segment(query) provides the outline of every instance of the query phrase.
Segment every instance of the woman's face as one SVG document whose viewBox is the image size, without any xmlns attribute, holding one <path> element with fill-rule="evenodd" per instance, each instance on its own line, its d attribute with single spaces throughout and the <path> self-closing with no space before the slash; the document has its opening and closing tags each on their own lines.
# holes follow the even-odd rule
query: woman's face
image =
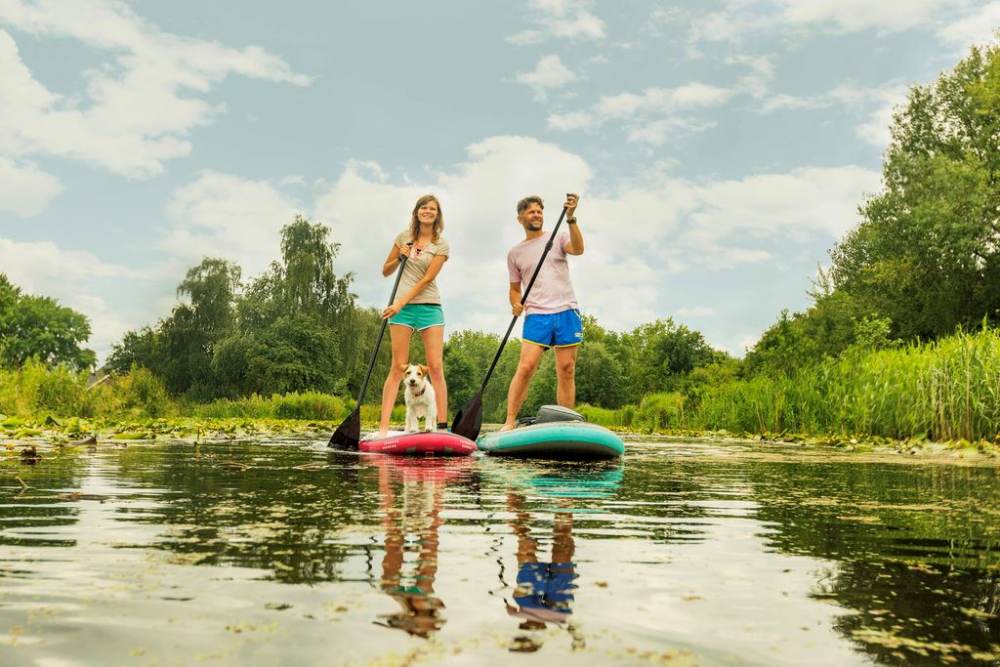
<svg viewBox="0 0 1000 667">
<path fill-rule="evenodd" d="M 434 200 L 430 200 L 419 207 L 417 211 L 417 215 L 418 221 L 422 224 L 432 224 L 437 220 L 439 212 L 438 205 Z"/>
</svg>

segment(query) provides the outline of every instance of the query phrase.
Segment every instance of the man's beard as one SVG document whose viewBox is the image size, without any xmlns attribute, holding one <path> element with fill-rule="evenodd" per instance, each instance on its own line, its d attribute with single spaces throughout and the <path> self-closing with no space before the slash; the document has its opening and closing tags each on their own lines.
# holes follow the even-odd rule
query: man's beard
<svg viewBox="0 0 1000 667">
<path fill-rule="evenodd" d="M 543 227 L 543 222 L 529 222 L 528 224 L 530 231 L 540 231 Z"/>
</svg>

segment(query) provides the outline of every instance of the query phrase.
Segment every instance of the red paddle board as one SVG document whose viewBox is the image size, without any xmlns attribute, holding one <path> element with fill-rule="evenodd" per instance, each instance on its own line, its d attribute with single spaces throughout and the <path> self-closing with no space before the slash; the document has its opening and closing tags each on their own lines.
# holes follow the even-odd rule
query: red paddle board
<svg viewBox="0 0 1000 667">
<path fill-rule="evenodd" d="M 446 431 L 406 433 L 402 432 L 390 432 L 385 438 L 374 438 L 368 437 L 361 440 L 359 446 L 361 452 L 386 454 L 400 456 L 467 456 L 478 450 L 476 444 L 472 441 L 462 436 Z"/>
</svg>

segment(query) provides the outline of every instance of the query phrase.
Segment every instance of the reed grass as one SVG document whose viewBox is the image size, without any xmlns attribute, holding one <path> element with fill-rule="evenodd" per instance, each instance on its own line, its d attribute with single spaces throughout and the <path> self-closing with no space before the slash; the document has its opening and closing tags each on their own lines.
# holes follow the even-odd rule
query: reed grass
<svg viewBox="0 0 1000 667">
<path fill-rule="evenodd" d="M 901 348 L 878 350 L 855 349 L 790 377 L 763 375 L 704 388 L 696 403 L 689 397 L 685 403 L 661 393 L 647 396 L 639 407 L 629 406 L 620 410 L 587 414 L 591 420 L 613 428 L 623 423 L 626 409 L 634 413 L 633 425 L 643 430 L 688 429 L 760 434 L 869 435 L 899 439 L 925 438 L 937 441 L 994 440 L 1000 437 L 1000 330 L 989 329 L 974 333 L 962 332 L 930 343 L 914 343 Z"/>
</svg>

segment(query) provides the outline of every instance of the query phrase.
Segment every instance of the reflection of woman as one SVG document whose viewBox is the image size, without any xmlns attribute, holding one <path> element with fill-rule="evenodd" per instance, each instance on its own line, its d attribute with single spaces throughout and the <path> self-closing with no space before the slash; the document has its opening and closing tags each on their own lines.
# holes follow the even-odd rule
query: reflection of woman
<svg viewBox="0 0 1000 667">
<path fill-rule="evenodd" d="M 405 366 L 408 361 L 410 339 L 415 330 L 421 335 L 430 376 L 435 394 L 439 429 L 447 427 L 447 389 L 444 378 L 443 363 L 444 320 L 440 295 L 435 281 L 450 253 L 450 246 L 441 234 L 444 224 L 440 204 L 434 195 L 424 195 L 418 199 L 413 209 L 409 228 L 396 236 L 383 267 L 383 276 L 389 276 L 397 269 L 403 256 L 408 257 L 400 282 L 395 301 L 384 310 L 382 317 L 389 320 L 392 355 L 392 363 L 383 387 L 381 416 L 378 437 L 385 437 L 392 409 L 397 397 Z M 430 431 L 436 425 L 430 424 L 426 426 Z"/>
<path fill-rule="evenodd" d="M 525 619 L 519 626 L 522 630 L 544 629 L 547 622 L 566 623 L 572 613 L 571 604 L 574 600 L 575 580 L 577 576 L 574 561 L 575 543 L 572 535 L 573 517 L 572 512 L 557 512 L 553 519 L 553 540 L 551 562 L 540 562 L 537 555 L 538 543 L 530 534 L 530 514 L 523 508 L 524 497 L 511 491 L 508 495 L 508 509 L 514 516 L 512 527 L 518 541 L 517 557 L 518 563 L 517 585 L 513 597 L 516 605 L 506 604 L 508 614 Z M 521 641 L 517 650 L 537 650 L 538 645 Z"/>
<path fill-rule="evenodd" d="M 406 630 L 410 634 L 426 638 L 442 628 L 445 621 L 439 613 L 446 606 L 434 593 L 433 587 L 437 571 L 438 532 L 442 522 L 440 515 L 444 486 L 440 478 L 430 483 L 419 481 L 408 489 L 406 480 L 402 489 L 405 496 L 410 490 L 420 493 L 429 490 L 431 494 L 429 513 L 424 511 L 427 498 L 424 493 L 418 500 L 419 515 L 415 517 L 406 515 L 395 507 L 395 498 L 390 477 L 391 465 L 379 465 L 380 505 L 384 515 L 385 539 L 385 553 L 382 563 L 381 589 L 391 596 L 402 608 L 401 612 L 382 616 L 384 626 Z M 420 549 L 417 561 L 414 585 L 404 585 L 402 571 L 404 561 L 407 526 L 415 521 L 419 539 Z"/>
</svg>

